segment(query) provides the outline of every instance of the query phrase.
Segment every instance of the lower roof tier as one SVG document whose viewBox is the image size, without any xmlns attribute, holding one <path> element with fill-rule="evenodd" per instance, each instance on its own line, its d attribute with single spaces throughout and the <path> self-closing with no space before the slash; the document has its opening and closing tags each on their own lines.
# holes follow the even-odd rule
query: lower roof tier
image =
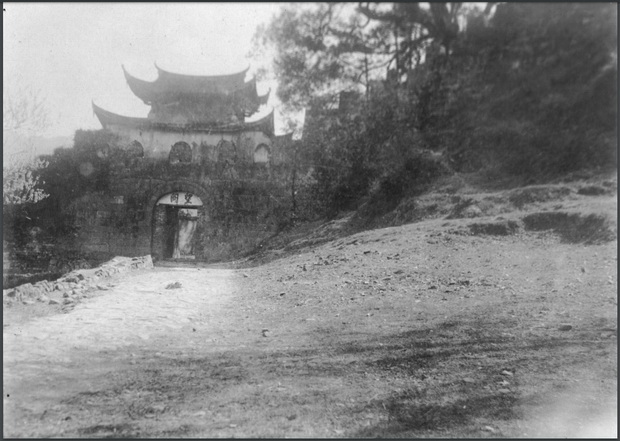
<svg viewBox="0 0 620 441">
<path fill-rule="evenodd" d="M 231 133 L 249 131 L 260 131 L 269 136 L 273 136 L 274 132 L 274 122 L 273 109 L 269 114 L 258 120 L 251 122 L 224 124 L 206 124 L 202 123 L 180 124 L 158 122 L 145 118 L 123 116 L 106 110 L 93 103 L 92 104 L 93 110 L 103 127 L 107 129 L 111 125 L 117 125 L 142 129 L 155 129 L 172 132 L 185 132 L 190 131 L 210 133 L 216 132 L 225 133 Z"/>
</svg>

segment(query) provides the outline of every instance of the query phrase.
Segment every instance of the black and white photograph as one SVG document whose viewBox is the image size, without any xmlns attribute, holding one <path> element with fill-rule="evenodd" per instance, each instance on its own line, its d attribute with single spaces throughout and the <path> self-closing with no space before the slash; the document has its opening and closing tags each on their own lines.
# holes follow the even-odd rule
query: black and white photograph
<svg viewBox="0 0 620 441">
<path fill-rule="evenodd" d="M 211 438 L 458 438 L 617 438 L 617 305 L 618 5 L 613 2 L 187 2 L 3 2 L 3 439 L 62 438 L 206 439 Z"/>
</svg>

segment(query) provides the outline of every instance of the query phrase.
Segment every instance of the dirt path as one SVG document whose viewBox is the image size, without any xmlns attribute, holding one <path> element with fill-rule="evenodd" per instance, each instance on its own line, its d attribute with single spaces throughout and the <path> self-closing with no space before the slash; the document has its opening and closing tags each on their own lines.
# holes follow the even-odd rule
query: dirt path
<svg viewBox="0 0 620 441">
<path fill-rule="evenodd" d="M 105 377 L 127 363 L 135 363 L 132 359 L 137 353 L 155 348 L 163 350 L 173 345 L 177 348 L 186 347 L 195 339 L 203 340 L 206 334 L 217 335 L 222 331 L 220 318 L 224 307 L 231 302 L 234 285 L 231 271 L 223 270 L 181 268 L 151 270 L 123 276 L 111 290 L 100 296 L 86 300 L 69 313 L 42 317 L 10 328 L 4 332 L 4 409 L 5 435 L 28 435 L 28 415 L 40 413 L 42 418 L 50 403 L 76 393 L 87 392 L 97 385 L 98 378 Z M 167 285 L 178 281 L 182 288 L 166 289 Z M 110 354 L 120 354 L 119 359 L 111 359 Z M 36 431 L 29 434 L 37 436 L 36 428 L 30 428 Z M 198 338 L 197 329 L 201 331 Z"/>
</svg>

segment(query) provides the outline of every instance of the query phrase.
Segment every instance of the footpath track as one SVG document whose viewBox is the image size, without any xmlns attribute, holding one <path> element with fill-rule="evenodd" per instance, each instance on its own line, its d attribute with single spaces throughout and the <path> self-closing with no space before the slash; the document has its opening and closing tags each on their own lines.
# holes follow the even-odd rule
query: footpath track
<svg viewBox="0 0 620 441">
<path fill-rule="evenodd" d="M 109 290 L 96 297 L 86 299 L 68 313 L 42 317 L 5 329 L 3 334 L 4 354 L 4 418 L 5 436 L 10 436 L 23 413 L 35 413 L 45 407 L 43 396 L 55 402 L 65 394 L 74 393 L 90 387 L 89 378 L 114 369 L 114 360 L 106 360 L 106 355 L 112 353 L 132 353 L 148 349 L 156 350 L 159 345 L 176 340 L 181 345 L 188 340 L 179 336 L 190 336 L 198 327 L 202 335 L 209 334 L 209 328 L 215 329 L 223 318 L 222 310 L 231 300 L 234 291 L 233 272 L 229 270 L 196 268 L 157 268 L 152 270 L 120 276 Z M 119 366 L 128 361 L 126 356 L 115 361 Z M 181 285 L 177 288 L 165 288 L 177 282 Z"/>
</svg>

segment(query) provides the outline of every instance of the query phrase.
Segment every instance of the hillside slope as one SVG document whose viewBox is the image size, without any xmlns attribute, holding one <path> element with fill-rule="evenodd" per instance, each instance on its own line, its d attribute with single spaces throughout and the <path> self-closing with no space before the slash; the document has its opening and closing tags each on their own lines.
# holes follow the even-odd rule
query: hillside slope
<svg viewBox="0 0 620 441">
<path fill-rule="evenodd" d="M 260 312 L 262 323 L 296 361 L 310 363 L 304 353 L 312 354 L 313 373 L 340 380 L 328 394 L 328 403 L 345 401 L 344 408 L 329 407 L 346 429 L 345 436 L 463 437 L 614 436 L 616 427 L 617 287 L 616 198 L 612 189 L 607 195 L 589 196 L 594 185 L 581 183 L 575 186 L 520 189 L 497 195 L 471 195 L 475 201 L 491 201 L 500 214 L 470 218 L 436 218 L 399 226 L 361 232 L 309 248 L 301 247 L 342 231 L 343 220 L 334 222 L 317 236 L 303 239 L 276 253 L 288 257 L 245 271 L 256 288 L 246 310 Z M 281 382 L 287 386 L 296 378 L 293 372 Z M 508 204 L 520 204 L 521 210 L 505 209 Z M 305 432 L 324 437 L 327 433 Z"/>
<path fill-rule="evenodd" d="M 510 235 L 527 230 L 532 231 L 552 230 L 564 236 L 565 240 L 577 243 L 591 243 L 599 241 L 613 240 L 617 234 L 617 172 L 598 173 L 582 172 L 568 175 L 556 182 L 542 185 L 514 186 L 509 182 L 497 182 L 481 181 L 481 174 L 453 174 L 437 180 L 430 189 L 421 195 L 404 199 L 393 209 L 384 214 L 371 207 L 373 201 L 369 201 L 356 212 L 343 213 L 336 219 L 326 222 L 303 223 L 279 233 L 265 241 L 248 258 L 233 263 L 242 266 L 249 266 L 287 255 L 298 250 L 324 243 L 362 231 L 378 228 L 435 220 L 460 229 L 460 234 L 476 234 L 488 224 L 501 224 L 505 226 L 489 227 L 497 235 Z"/>
</svg>

